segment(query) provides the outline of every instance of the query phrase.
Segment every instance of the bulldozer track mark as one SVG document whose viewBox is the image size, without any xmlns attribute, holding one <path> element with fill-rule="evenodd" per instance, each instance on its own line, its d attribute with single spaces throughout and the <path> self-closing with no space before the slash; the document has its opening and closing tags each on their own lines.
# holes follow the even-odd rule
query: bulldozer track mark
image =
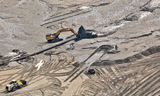
<svg viewBox="0 0 160 96">
<path fill-rule="evenodd" d="M 16 73 L 18 73 L 22 70 L 19 71 L 14 74 L 15 73 L 11 74 L 12 75 L 8 77 L 4 82 L 0 83 L 1 84 L 2 84 L 12 79 L 13 78 L 15 77 L 12 77 L 18 74 Z"/>
<path fill-rule="evenodd" d="M 140 96 L 142 96 L 145 93 L 150 90 L 150 88 L 153 88 L 153 86 L 155 86 L 159 82 L 160 78 L 159 78 L 160 75 L 158 75 L 157 77 L 154 78 L 154 79 L 151 79 L 155 81 L 149 81 L 149 83 L 145 85 L 141 89 L 143 89 L 142 93 L 138 91 L 133 94 L 140 94 Z M 150 87 L 150 88 L 147 87 Z M 146 82 L 148 82 L 146 81 Z M 147 88 L 148 88 L 148 89 Z"/>
<path fill-rule="evenodd" d="M 93 82 L 89 81 L 85 83 L 84 82 L 82 87 L 81 85 L 81 87 L 77 93 L 75 94 L 81 94 L 82 95 L 83 94 L 84 96 L 88 95 L 87 96 L 89 95 L 83 93 L 87 91 L 96 92 L 97 89 L 103 89 L 108 86 L 109 87 L 107 84 L 108 83 L 100 82 Z M 88 88 L 90 89 L 92 90 L 88 90 Z M 94 94 L 96 94 L 95 92 Z M 93 95 L 92 94 L 92 96 L 93 96 Z"/>
<path fill-rule="evenodd" d="M 157 90 L 152 93 L 149 93 L 151 94 L 147 96 L 159 96 L 160 94 L 160 88 L 157 89 Z"/>
<path fill-rule="evenodd" d="M 85 69 L 84 69 L 80 71 L 76 76 L 72 78 L 69 82 L 71 82 L 77 78 L 80 74 L 84 72 Z"/>
<path fill-rule="evenodd" d="M 64 82 L 66 82 L 74 75 L 81 69 L 79 67 L 75 69 L 70 76 L 65 79 Z"/>
<path fill-rule="evenodd" d="M 75 95 L 80 95 L 89 96 L 86 94 L 91 93 L 88 91 L 92 91 L 96 92 L 96 88 L 100 90 L 106 90 L 107 93 L 111 93 L 110 92 L 114 94 L 114 96 L 133 96 L 131 95 L 138 96 L 156 96 L 152 94 L 159 94 L 158 92 L 160 91 L 160 90 L 156 89 L 159 88 L 159 85 L 156 86 L 156 84 L 158 84 L 160 80 L 159 76 L 160 76 L 159 71 L 160 73 L 159 69 L 160 65 L 156 63 L 157 64 L 150 64 L 147 62 L 142 62 L 146 65 L 144 66 L 141 61 L 140 63 L 142 64 L 137 65 L 132 65 L 127 67 L 122 67 L 122 65 L 120 65 L 120 67 L 115 65 L 106 67 L 107 68 L 96 68 L 96 74 L 94 75 L 87 75 L 89 78 L 83 82 L 82 86 L 75 92 Z M 134 85 L 134 86 L 130 84 L 123 85 L 124 82 L 128 80 L 128 78 L 131 78 L 135 79 L 137 78 L 133 78 L 135 76 L 140 73 L 140 74 L 145 75 L 141 78 L 136 80 L 139 80 L 136 82 L 141 82 L 137 84 L 139 85 Z M 146 90 L 144 91 L 138 91 L 141 89 Z M 131 71 L 125 71 L 129 69 Z M 148 88 L 152 88 L 153 86 L 153 90 Z M 131 70 L 134 68 L 135 68 L 135 70 Z M 127 66 L 125 65 L 123 65 L 123 66 Z M 96 94 L 95 92 L 94 96 Z M 102 94 L 101 96 L 103 96 Z M 156 95 L 158 96 L 160 95 Z M 111 76 L 113 77 L 110 77 Z M 147 95 L 144 95 L 145 94 Z"/>
<path fill-rule="evenodd" d="M 93 86 L 97 88 L 104 88 L 101 86 L 99 86 L 99 82 L 91 81 L 88 80 L 84 82 L 83 83 L 81 87 L 84 87 L 80 89 L 83 90 L 83 88 L 91 86 Z"/>
<path fill-rule="evenodd" d="M 86 11 L 80 11 L 74 14 L 72 13 L 69 14 L 68 12 L 68 14 L 63 16 L 57 17 L 55 17 L 60 19 L 55 19 L 54 21 L 54 17 L 52 21 L 47 22 L 43 24 L 40 25 L 42 26 L 47 25 L 49 26 L 47 26 L 48 28 L 54 25 L 48 25 L 49 24 L 56 22 L 61 21 L 65 19 L 66 19 L 76 16 L 83 14 L 85 14 L 89 12 L 91 12 L 91 10 L 86 10 L 88 11 L 84 10 Z"/>
<path fill-rule="evenodd" d="M 110 67 L 107 67 L 105 70 L 109 71 L 108 72 L 109 77 L 112 79 L 116 76 L 115 75 Z"/>
<path fill-rule="evenodd" d="M 70 69 L 65 72 L 61 72 L 61 70 L 59 73 L 55 73 L 58 72 L 60 70 L 64 69 L 68 67 L 68 68 L 72 68 L 74 67 L 69 67 L 67 66 L 71 66 L 72 62 L 74 61 L 74 57 L 71 55 L 67 53 L 63 53 L 61 54 L 56 55 L 50 60 L 49 60 L 43 64 L 43 66 L 39 69 L 41 70 L 37 70 L 37 67 L 36 69 L 35 64 L 29 65 L 20 65 L 23 67 L 21 67 L 14 72 L 14 73 L 9 74 L 5 75 L 8 76 L 3 80 L 4 81 L 0 80 L 1 81 L 0 85 L 3 86 L 4 86 L 9 82 L 14 79 L 23 79 L 27 80 L 28 83 L 29 81 L 28 86 L 32 85 L 30 86 L 32 86 L 38 81 L 43 79 L 44 78 L 46 77 L 44 76 L 51 77 L 58 77 L 58 75 L 65 76 L 70 75 L 68 74 L 72 74 L 70 73 L 76 69 L 70 70 Z M 38 90 L 36 89 L 40 87 L 38 87 L 33 90 Z M 53 71 L 52 73 L 48 73 L 51 71 Z M 11 94 L 17 93 L 15 92 Z M 38 77 L 41 76 L 43 77 Z M 30 93 L 29 91 L 28 94 Z M 8 69 L 7 71 L 9 71 Z M 51 82 L 53 82 L 52 80 Z M 49 86 L 51 86 L 50 84 Z M 12 71 L 12 68 L 11 69 Z M 45 75 L 46 74 L 48 75 Z M 59 91 L 59 88 L 58 89 Z"/>
<path fill-rule="evenodd" d="M 69 64 L 67 62 L 68 58 L 64 55 L 61 55 L 63 56 L 59 56 L 61 57 L 60 60 L 62 62 L 58 63 L 59 64 L 55 66 L 55 69 L 57 69 L 57 67 L 61 67 L 60 68 L 64 66 L 67 64 Z M 62 66 L 62 65 L 63 65 L 63 66 Z"/>
<path fill-rule="evenodd" d="M 76 8 L 76 10 L 68 10 L 70 11 L 63 14 L 57 14 L 50 16 L 50 18 L 43 20 L 47 23 L 44 23 L 40 25 L 42 26 L 47 25 L 47 24 L 59 21 L 65 19 L 75 16 L 87 13 L 93 10 L 81 10 Z M 98 2 L 100 1 L 95 1 L 97 2 L 91 2 L 94 3 L 90 5 L 93 7 L 97 7 L 104 6 L 109 4 L 111 4 L 106 2 L 100 3 Z M 48 21 L 51 20 L 53 21 L 47 22 L 45 21 Z M 51 25 L 52 26 L 47 26 L 49 27 L 53 26 Z M 60 19 L 58 19 L 55 18 L 59 18 Z M 57 19 L 56 20 L 55 20 L 53 19 Z"/>
<path fill-rule="evenodd" d="M 56 69 L 58 65 L 59 68 L 59 65 L 63 64 L 66 60 L 66 57 L 65 59 L 60 56 L 58 56 L 58 63 L 53 64 L 53 67 L 51 68 Z"/>
<path fill-rule="evenodd" d="M 141 82 L 137 85 L 139 86 L 134 86 L 130 88 L 128 89 L 130 90 L 126 90 L 128 91 L 123 93 L 122 91 L 123 95 L 123 96 L 127 96 L 131 94 L 132 94 L 138 90 L 136 89 L 139 89 L 142 85 L 146 84 L 146 81 L 153 80 L 153 77 L 155 79 L 156 78 L 155 75 L 156 74 L 160 71 L 156 71 L 156 72 L 150 74 L 146 76 L 141 80 L 138 82 Z"/>
<path fill-rule="evenodd" d="M 43 74 L 43 75 L 48 76 L 53 76 L 57 77 L 66 76 L 70 75 L 72 71 L 68 72 L 58 73 L 49 74 L 47 75 Z"/>
<path fill-rule="evenodd" d="M 39 78 L 39 77 L 33 78 L 37 80 L 34 80 L 34 82 L 33 81 L 30 84 L 28 84 L 28 86 L 31 85 L 44 78 L 43 77 Z M 44 87 L 42 87 L 40 89 L 47 88 L 53 85 L 53 84 L 50 84 L 50 85 Z M 31 90 L 31 92 L 35 90 L 39 90 L 39 87 L 36 88 L 34 88 L 34 90 Z M 27 94 L 30 94 L 30 91 L 27 92 Z M 18 92 L 15 93 L 14 94 L 18 94 Z M 58 89 L 58 90 L 60 90 Z M 38 78 L 38 79 L 37 78 Z"/>
<path fill-rule="evenodd" d="M 160 90 L 160 86 L 156 86 L 156 84 L 158 84 L 159 83 L 159 81 L 156 82 L 155 83 L 151 85 L 151 87 L 149 86 L 150 88 L 147 89 L 148 89 L 144 91 L 141 93 L 141 96 L 144 95 L 144 96 L 151 96 L 151 95 L 148 94 L 151 94 L 157 91 L 156 90 Z M 153 88 L 151 89 L 151 88 Z M 159 78 L 159 77 L 158 77 Z M 148 87 L 148 86 L 147 86 Z M 154 87 L 155 86 L 155 87 Z M 153 95 L 152 96 L 153 96 Z"/>
<path fill-rule="evenodd" d="M 67 65 L 71 65 L 69 64 L 74 61 L 74 58 L 73 57 L 69 58 L 68 57 L 68 56 L 63 55 L 60 57 L 64 57 L 66 58 L 62 58 L 63 62 L 59 62 L 55 67 L 55 71 L 52 72 L 54 72 L 58 71 L 58 70 L 66 68 Z M 60 59 L 59 61 L 61 61 Z"/>
<path fill-rule="evenodd" d="M 30 85 L 31 85 L 44 78 L 42 77 L 37 77 L 35 78 L 34 79 L 34 83 L 32 80 L 32 83 L 27 84 Z M 36 80 L 37 78 L 38 80 Z M 32 78 L 33 78 L 33 77 L 32 76 Z M 40 79 L 38 79 L 38 78 L 39 78 Z M 31 82 L 31 81 L 30 80 L 30 82 Z"/>
<path fill-rule="evenodd" d="M 38 89 L 41 91 L 42 95 L 43 96 L 45 96 L 45 94 L 43 90 L 42 89 Z"/>
<path fill-rule="evenodd" d="M 71 10 L 71 11 L 63 14 L 57 15 L 54 16 L 54 15 L 49 18 L 44 20 L 45 21 L 49 21 L 49 20 L 61 17 L 64 17 L 62 16 L 73 14 L 78 12 L 82 10 Z M 43 26 L 43 25 L 44 24 L 40 25 Z"/>
<path fill-rule="evenodd" d="M 88 82 L 83 84 L 84 85 L 80 87 L 82 88 L 78 90 L 82 90 L 86 87 L 90 87 L 94 85 L 95 86 L 99 86 L 97 87 L 98 89 L 109 90 L 107 89 L 112 90 L 116 89 L 115 85 L 111 83 L 111 82 L 115 81 L 111 79 L 113 78 L 108 78 L 106 73 L 105 72 L 102 68 L 96 68 L 96 74 L 94 75 L 90 75 L 92 76 L 87 75 L 90 77 L 91 80 L 88 80 Z M 115 83 L 117 83 L 126 79 L 127 78 L 123 78 L 124 77 L 123 74 L 119 76 L 114 79 L 118 79 L 118 77 L 123 79 L 121 79 L 116 81 Z M 132 77 L 132 73 L 131 75 L 124 75 L 127 77 Z M 115 68 L 116 70 L 121 70 L 117 68 L 119 67 L 117 67 Z M 92 77 L 96 77 L 97 78 L 92 78 Z M 85 94 L 83 95 L 87 95 L 87 96 L 89 95 Z M 87 84 L 88 83 L 90 84 Z M 80 92 L 79 93 L 80 95 Z"/>
<path fill-rule="evenodd" d="M 0 71 L 4 71 L 14 69 L 21 69 L 17 66 L 13 67 L 8 67 L 7 69 L 7 66 L 2 66 L 4 67 L 0 67 Z"/>
<path fill-rule="evenodd" d="M 151 68 L 145 71 L 142 72 L 145 73 L 149 73 L 147 74 L 146 75 L 146 76 L 140 80 L 140 82 L 144 80 L 146 78 L 147 78 L 153 74 L 152 72 L 157 68 L 152 67 L 154 68 Z M 119 95 L 121 96 L 125 94 L 127 92 L 133 88 L 133 86 L 129 86 L 129 87 L 124 88 L 120 94 Z"/>
</svg>

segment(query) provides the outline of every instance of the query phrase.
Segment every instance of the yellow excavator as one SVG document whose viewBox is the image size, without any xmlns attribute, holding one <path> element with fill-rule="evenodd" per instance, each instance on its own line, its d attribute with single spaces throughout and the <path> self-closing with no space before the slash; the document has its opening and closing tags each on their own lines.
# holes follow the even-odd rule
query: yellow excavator
<svg viewBox="0 0 160 96">
<path fill-rule="evenodd" d="M 71 32 L 75 35 L 76 35 L 75 31 L 71 28 L 63 28 L 57 31 L 57 32 L 52 34 L 48 34 L 46 35 L 46 39 L 48 42 L 49 43 L 53 43 L 64 40 L 61 38 L 59 38 L 59 35 L 63 32 Z"/>
</svg>

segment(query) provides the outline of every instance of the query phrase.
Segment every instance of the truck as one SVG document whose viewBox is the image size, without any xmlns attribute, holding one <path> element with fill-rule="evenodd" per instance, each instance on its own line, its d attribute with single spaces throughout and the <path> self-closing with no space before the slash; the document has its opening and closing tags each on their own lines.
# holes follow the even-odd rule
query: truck
<svg viewBox="0 0 160 96">
<path fill-rule="evenodd" d="M 6 91 L 9 92 L 13 92 L 26 86 L 27 86 L 27 81 L 25 80 L 19 80 L 15 81 L 17 80 L 13 80 L 7 85 L 6 86 Z"/>
</svg>

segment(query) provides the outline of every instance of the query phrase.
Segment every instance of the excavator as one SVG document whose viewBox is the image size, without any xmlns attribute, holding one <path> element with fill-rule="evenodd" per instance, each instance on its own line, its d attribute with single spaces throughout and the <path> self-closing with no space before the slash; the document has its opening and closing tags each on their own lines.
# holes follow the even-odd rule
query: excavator
<svg viewBox="0 0 160 96">
<path fill-rule="evenodd" d="M 63 28 L 57 31 L 57 32 L 52 34 L 48 34 L 46 35 L 46 39 L 48 42 L 49 43 L 53 43 L 58 42 L 64 40 L 61 38 L 59 38 L 59 35 L 63 32 L 71 32 L 75 35 L 76 35 L 75 31 L 71 28 Z"/>
<path fill-rule="evenodd" d="M 59 38 L 59 35 L 63 32 L 72 32 L 74 37 L 75 36 L 76 36 L 74 40 L 77 41 L 81 40 L 82 39 L 86 39 L 95 38 L 99 36 L 100 35 L 92 32 L 87 32 L 87 30 L 84 30 L 86 29 L 82 26 L 80 26 L 77 34 L 72 28 L 63 28 L 59 30 L 55 33 L 51 34 L 47 34 L 46 37 L 47 42 L 49 43 L 53 43 L 58 42 L 64 40 L 61 38 Z M 71 35 L 70 37 L 72 37 Z"/>
</svg>

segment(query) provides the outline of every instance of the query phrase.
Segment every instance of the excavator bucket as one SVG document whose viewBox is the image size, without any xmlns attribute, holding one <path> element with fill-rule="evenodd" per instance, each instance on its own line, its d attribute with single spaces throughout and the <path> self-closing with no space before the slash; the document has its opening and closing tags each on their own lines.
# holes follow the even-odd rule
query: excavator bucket
<svg viewBox="0 0 160 96">
<path fill-rule="evenodd" d="M 78 31 L 78 35 L 77 33 L 75 41 L 79 41 L 79 40 L 83 39 L 96 38 L 97 36 L 97 34 L 94 34 L 87 32 L 83 26 L 80 26 L 79 30 Z"/>
</svg>

